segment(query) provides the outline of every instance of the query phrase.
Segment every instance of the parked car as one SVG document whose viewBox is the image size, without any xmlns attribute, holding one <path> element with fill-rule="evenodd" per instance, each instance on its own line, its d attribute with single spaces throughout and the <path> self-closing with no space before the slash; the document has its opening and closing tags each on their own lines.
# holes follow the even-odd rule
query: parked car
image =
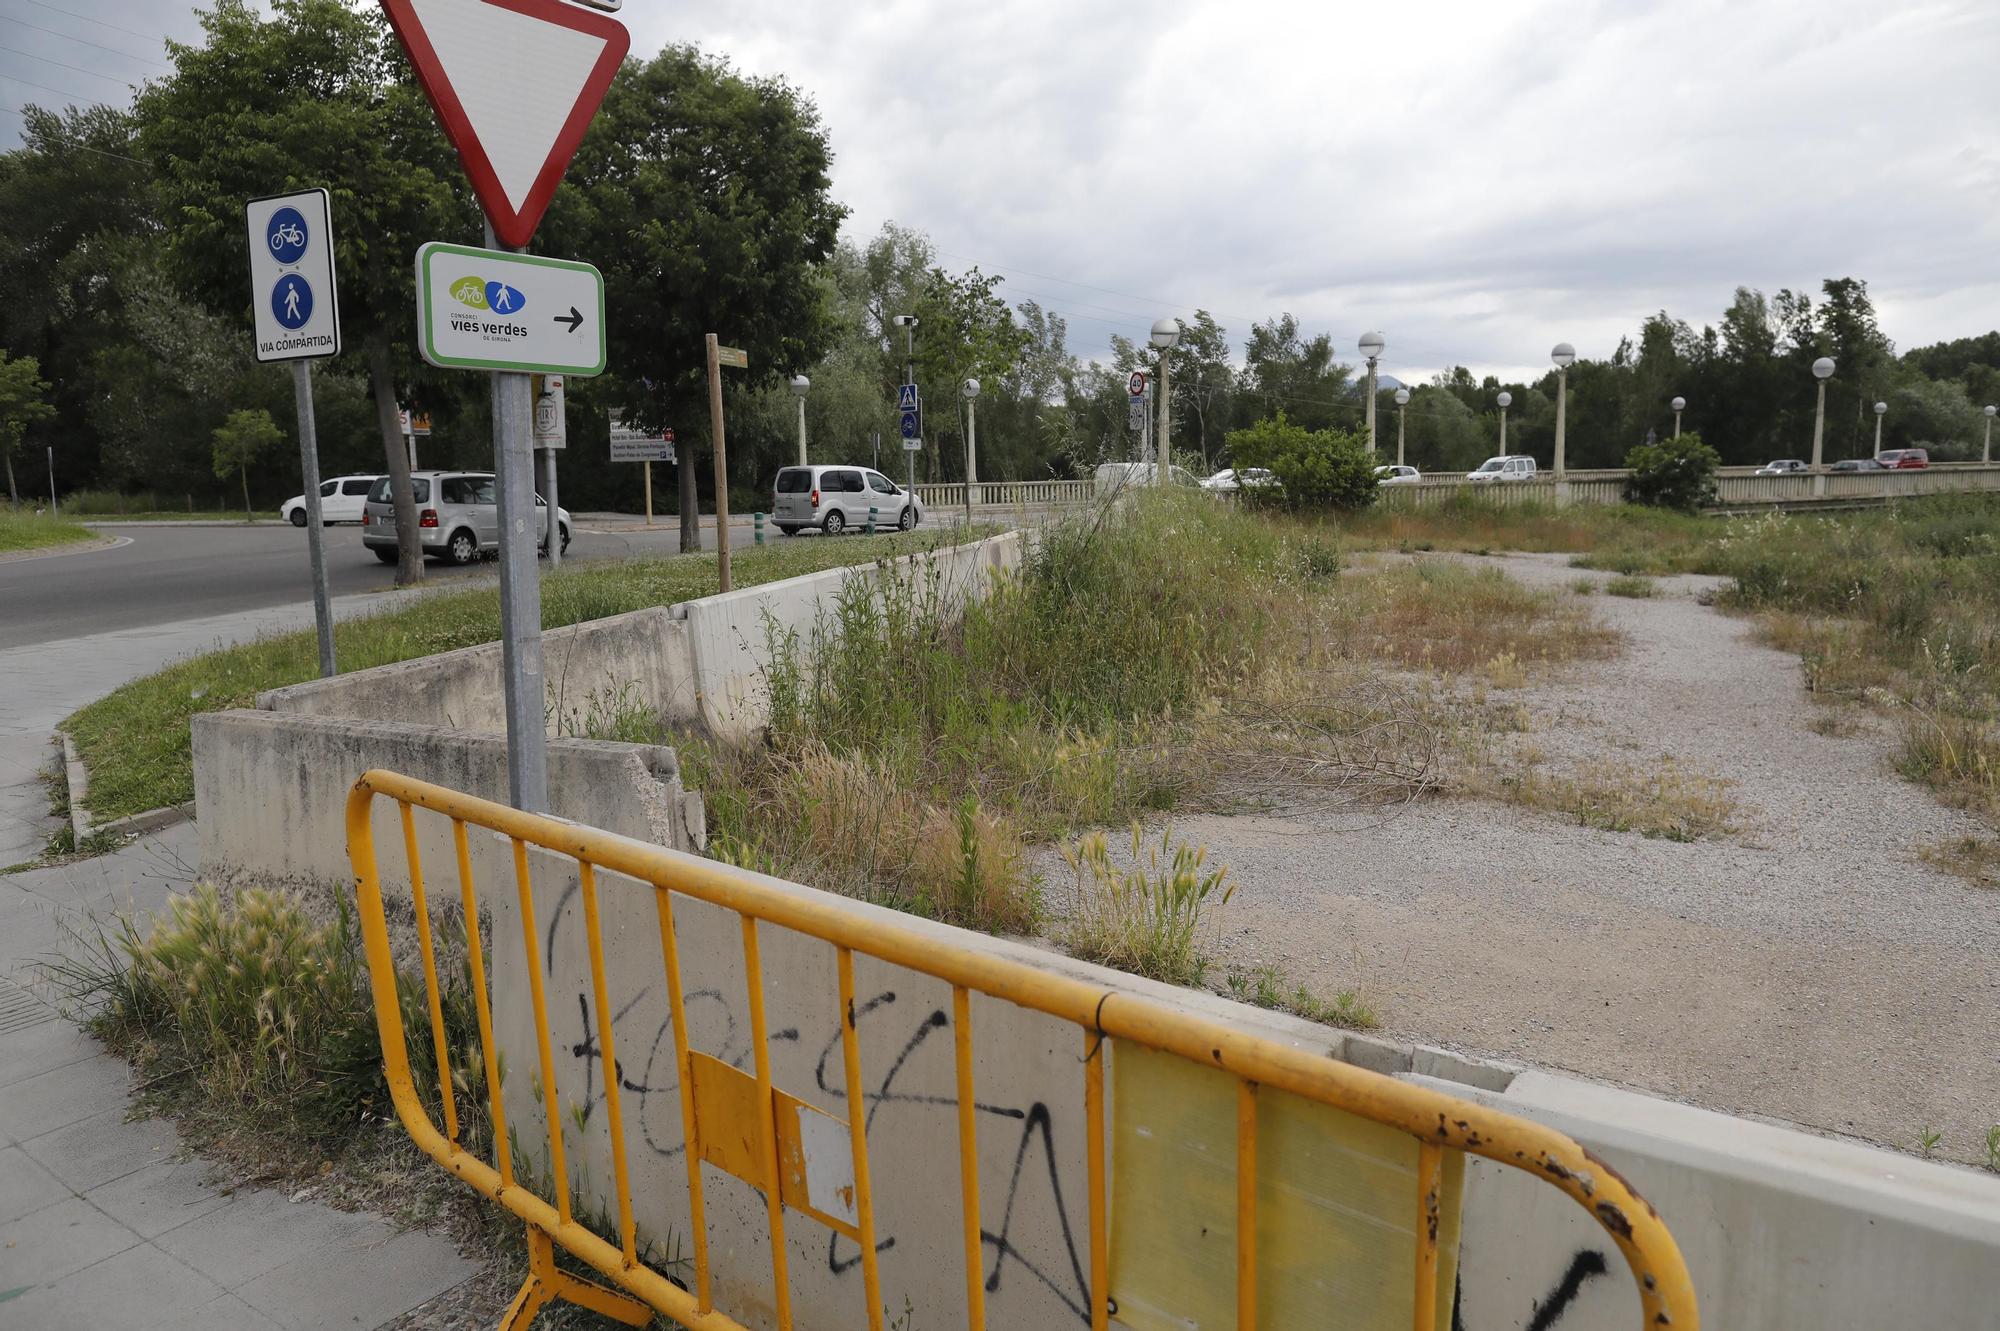
<svg viewBox="0 0 2000 1331">
<path fill-rule="evenodd" d="M 807 527 L 818 526 L 826 535 L 837 535 L 849 528 L 865 528 L 872 514 L 876 526 L 912 530 L 922 518 L 918 498 L 878 471 L 858 465 L 782 467 L 774 483 L 773 517 L 776 527 L 788 537 Z"/>
<path fill-rule="evenodd" d="M 1846 459 L 1834 462 L 1830 468 L 1833 473 L 1869 472 L 1885 470 L 1884 465 L 1873 458 L 1862 458 L 1858 459 Z"/>
<path fill-rule="evenodd" d="M 1489 458 L 1466 477 L 1471 483 L 1522 482 L 1533 480 L 1538 470 L 1534 458 L 1524 455 L 1506 455 Z"/>
<path fill-rule="evenodd" d="M 373 475 L 348 475 L 323 481 L 319 488 L 323 524 L 360 523 L 363 518 L 367 496 L 379 478 Z M 280 516 L 296 527 L 304 528 L 308 522 L 306 497 L 302 495 L 288 500 L 280 509 Z"/>
<path fill-rule="evenodd" d="M 1375 472 L 1379 485 L 1412 484 L 1420 482 L 1422 477 L 1418 469 L 1407 465 L 1394 464 L 1376 467 Z"/>
<path fill-rule="evenodd" d="M 1809 469 L 1804 461 L 1797 459 L 1780 459 L 1770 461 L 1756 471 L 1756 475 L 1765 476 L 1784 475 L 1806 473 Z"/>
<path fill-rule="evenodd" d="M 1875 460 L 1887 469 L 1927 469 L 1930 465 L 1927 450 L 1922 448 L 1884 450 L 1875 454 Z"/>
<path fill-rule="evenodd" d="M 490 472 L 420 471 L 411 476 L 423 554 L 463 565 L 500 552 L 500 536 L 495 475 Z M 390 477 L 378 477 L 367 496 L 363 520 L 362 543 L 384 563 L 394 563 L 399 555 Z M 547 502 L 537 493 L 537 535 L 541 553 L 547 552 L 549 521 Z M 561 549 L 566 552 L 571 542 L 571 516 L 566 509 L 556 510 Z"/>
<path fill-rule="evenodd" d="M 1094 492 L 1100 499 L 1129 488 L 1153 485 L 1157 464 L 1150 462 L 1114 462 L 1100 464 L 1093 473 Z M 1179 465 L 1170 465 L 1168 476 L 1171 485 L 1201 488 L 1203 483 Z"/>
<path fill-rule="evenodd" d="M 1199 482 L 1201 487 L 1213 492 L 1232 493 L 1242 489 L 1251 489 L 1275 486 L 1277 482 L 1275 476 L 1270 470 L 1261 468 L 1248 468 L 1242 469 L 1226 468 Z"/>
</svg>

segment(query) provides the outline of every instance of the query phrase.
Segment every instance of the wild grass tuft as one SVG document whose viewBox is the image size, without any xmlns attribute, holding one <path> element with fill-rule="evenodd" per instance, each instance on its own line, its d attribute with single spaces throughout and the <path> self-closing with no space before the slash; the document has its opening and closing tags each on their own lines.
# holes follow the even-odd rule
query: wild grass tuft
<svg viewBox="0 0 2000 1331">
<path fill-rule="evenodd" d="M 1070 951 L 1083 959 L 1170 983 L 1192 985 L 1200 982 L 1210 964 L 1204 947 L 1212 930 L 1209 911 L 1227 902 L 1234 890 L 1225 865 L 1208 866 L 1206 848 L 1173 842 L 1171 828 L 1163 828 L 1157 845 L 1147 842 L 1139 824 L 1133 823 L 1129 861 L 1115 863 L 1103 832 L 1093 833 L 1062 852 L 1075 877 L 1075 905 L 1063 938 Z"/>
<path fill-rule="evenodd" d="M 1248 971 L 1233 967 L 1224 978 L 1224 987 L 1229 996 L 1268 1010 L 1284 1011 L 1321 1024 L 1360 1030 L 1373 1029 L 1379 1025 L 1379 1017 L 1372 1005 L 1355 989 L 1340 990 L 1330 999 L 1321 999 L 1304 985 L 1289 983 L 1277 966 L 1265 964 Z"/>
<path fill-rule="evenodd" d="M 0 507 L 0 553 L 6 553 L 50 548 L 94 539 L 96 534 L 81 524 L 31 512 Z"/>
<path fill-rule="evenodd" d="M 1622 574 L 1607 580 L 1603 589 L 1607 595 L 1636 599 L 1647 599 L 1655 596 L 1657 589 L 1655 582 L 1650 577 Z"/>
</svg>

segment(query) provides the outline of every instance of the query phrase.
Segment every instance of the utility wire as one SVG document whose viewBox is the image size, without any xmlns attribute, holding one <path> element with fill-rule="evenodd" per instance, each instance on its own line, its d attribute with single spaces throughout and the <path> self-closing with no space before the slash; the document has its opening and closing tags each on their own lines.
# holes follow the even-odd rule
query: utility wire
<svg viewBox="0 0 2000 1331">
<path fill-rule="evenodd" d="M 128 59 L 163 69 L 173 68 L 164 62 L 113 48 L 105 45 L 28 22 L 10 15 L 0 15 L 0 19 L 67 41 L 88 46 Z"/>
<path fill-rule="evenodd" d="M 0 43 L 0 51 L 6 51 L 30 59 L 108 81 L 127 86 L 120 80 L 112 76 L 102 74 L 95 71 Z"/>
<path fill-rule="evenodd" d="M 159 40 L 159 34 L 133 29 L 116 24 L 51 3 L 47 0 L 29 0 L 29 2 L 45 9 L 150 40 Z"/>
<path fill-rule="evenodd" d="M 98 155 L 127 162 L 145 167 L 150 170 L 154 169 L 152 163 L 122 154 L 96 148 L 86 144 L 72 142 L 64 146 Z M 25 120 L 27 115 L 27 108 L 0 105 L 0 112 L 11 113 L 20 116 Z"/>
<path fill-rule="evenodd" d="M 12 81 L 66 98 L 82 98 L 85 105 L 96 105 L 105 104 L 102 98 L 93 99 L 86 95 L 69 92 L 10 74 L 0 72 L 0 81 Z"/>
</svg>

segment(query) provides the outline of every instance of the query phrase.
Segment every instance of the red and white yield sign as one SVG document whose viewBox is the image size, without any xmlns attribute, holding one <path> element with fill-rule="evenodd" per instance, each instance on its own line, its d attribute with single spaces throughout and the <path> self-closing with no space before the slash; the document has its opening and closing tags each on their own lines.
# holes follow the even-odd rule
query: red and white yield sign
<svg viewBox="0 0 2000 1331">
<path fill-rule="evenodd" d="M 614 19 L 554 0 L 382 0 L 383 6 L 500 241 L 519 248 L 529 242 L 628 49 L 628 31 Z"/>
</svg>

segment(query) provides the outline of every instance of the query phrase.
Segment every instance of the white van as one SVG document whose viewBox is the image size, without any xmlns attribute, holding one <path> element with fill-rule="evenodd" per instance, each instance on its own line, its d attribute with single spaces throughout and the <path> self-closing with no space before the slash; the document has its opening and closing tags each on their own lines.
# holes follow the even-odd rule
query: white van
<svg viewBox="0 0 2000 1331">
<path fill-rule="evenodd" d="M 1474 483 L 1503 482 L 1523 482 L 1533 480 L 1537 473 L 1537 466 L 1534 458 L 1526 455 L 1507 455 L 1489 458 L 1466 477 L 1468 481 Z"/>
<path fill-rule="evenodd" d="M 837 535 L 850 528 L 865 530 L 871 521 L 879 528 L 913 529 L 922 518 L 917 497 L 877 471 L 857 464 L 782 467 L 774 481 L 773 510 L 774 525 L 787 537 L 807 527 L 819 527 L 826 535 Z"/>
</svg>

